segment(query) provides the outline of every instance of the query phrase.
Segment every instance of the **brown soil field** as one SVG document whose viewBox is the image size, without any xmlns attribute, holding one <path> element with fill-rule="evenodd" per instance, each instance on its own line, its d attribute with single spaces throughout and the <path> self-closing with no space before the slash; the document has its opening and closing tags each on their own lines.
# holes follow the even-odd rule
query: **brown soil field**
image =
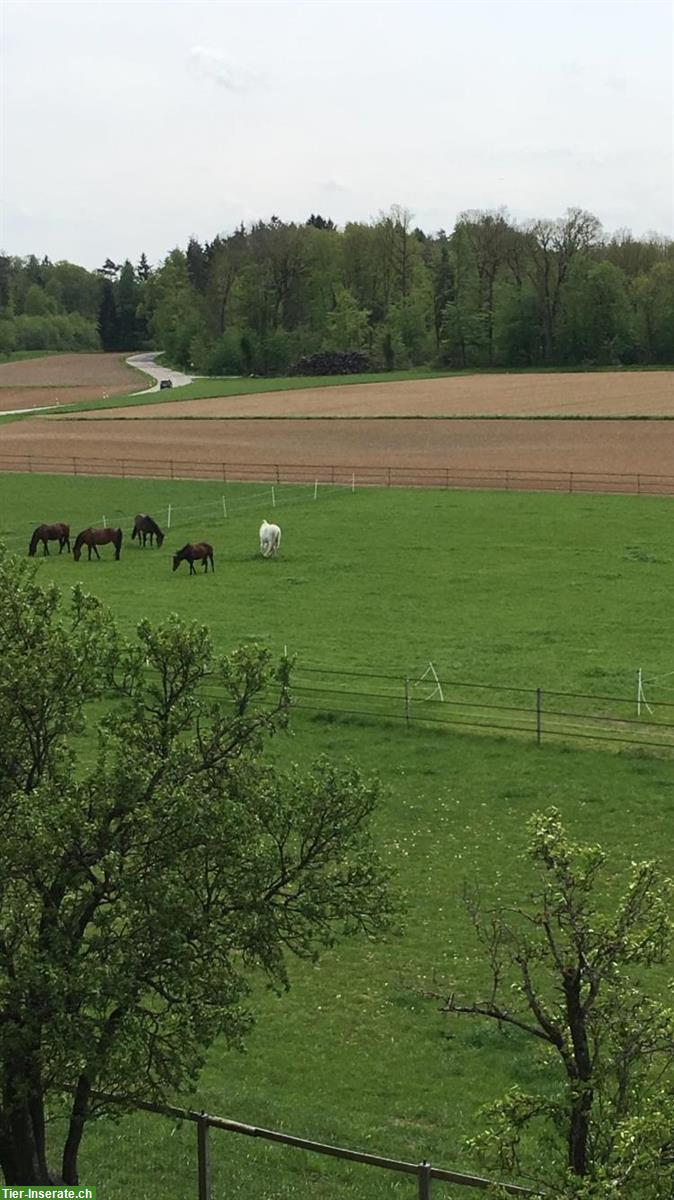
<svg viewBox="0 0 674 1200">
<path fill-rule="evenodd" d="M 0 412 L 101 399 L 105 396 L 126 394 L 141 390 L 153 382 L 142 373 L 128 366 L 120 355 L 107 353 L 77 354 L 72 353 L 0 364 Z"/>
<path fill-rule="evenodd" d="M 221 478 L 223 462 L 233 477 L 274 478 L 275 464 L 281 464 L 280 479 L 330 478 L 330 467 L 337 467 L 336 479 L 355 471 L 363 482 L 386 482 L 386 468 L 399 472 L 394 482 L 441 483 L 445 473 L 495 472 L 510 473 L 563 472 L 633 475 L 623 488 L 619 481 L 607 479 L 593 490 L 635 490 L 637 474 L 670 476 L 670 484 L 644 485 L 644 490 L 674 491 L 674 422 L 572 421 L 386 421 L 189 421 L 116 422 L 104 425 L 82 420 L 65 422 L 62 418 L 36 418 L 0 428 L 0 470 L 49 470 L 98 474 L 165 475 Z M 247 464 L 268 464 L 254 473 L 244 470 Z M 536 481 L 522 479 L 520 486 L 536 486 Z M 432 481 L 425 472 L 431 469 L 437 473 Z"/>
<path fill-rule="evenodd" d="M 521 416 L 663 416 L 674 415 L 674 372 L 660 371 L 550 374 L 504 374 L 465 376 L 383 383 L 336 385 L 330 387 L 180 401 L 138 406 L 124 410 L 110 410 L 104 415 L 110 418 L 166 417 L 287 416 L 482 416 L 514 415 Z"/>
</svg>

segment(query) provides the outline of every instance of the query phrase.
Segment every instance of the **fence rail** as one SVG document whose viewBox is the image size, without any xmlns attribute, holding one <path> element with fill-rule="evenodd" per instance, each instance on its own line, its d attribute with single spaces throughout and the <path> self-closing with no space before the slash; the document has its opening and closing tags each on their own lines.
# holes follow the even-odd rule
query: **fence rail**
<svg viewBox="0 0 674 1200">
<path fill-rule="evenodd" d="M 270 1141 L 322 1155 L 351 1161 L 371 1167 L 417 1176 L 419 1200 L 430 1200 L 432 1180 L 451 1183 L 462 1187 L 482 1189 L 499 1189 L 510 1196 L 535 1197 L 542 1193 L 515 1184 L 499 1183 L 479 1176 L 432 1166 L 429 1162 L 413 1163 L 349 1149 L 315 1141 L 282 1132 L 174 1106 L 136 1100 L 132 1108 L 192 1123 L 197 1125 L 197 1200 L 211 1200 L 209 1129 L 215 1129 Z M 125 1103 L 123 1099 L 106 1093 L 93 1093 L 91 1098 L 105 1104 L 119 1105 Z"/>
<path fill-rule="evenodd" d="M 416 724 L 438 729 L 456 727 L 525 737 L 539 744 L 552 739 L 570 742 L 588 741 L 620 747 L 649 747 L 655 750 L 674 750 L 674 702 L 649 700 L 647 715 L 637 715 L 637 693 L 630 697 L 561 691 L 538 687 L 469 682 L 426 674 L 380 673 L 303 665 L 298 661 L 293 670 L 291 708 L 317 715 L 322 713 L 347 718 L 396 721 L 409 727 Z"/>
<path fill-rule="evenodd" d="M 44 473 L 127 478 L 217 480 L 224 482 L 318 483 L 387 487 L 426 487 L 459 490 L 463 489 L 625 494 L 665 496 L 674 495 L 674 475 L 633 472 L 625 473 L 517 468 L 470 468 L 358 464 L 259 463 L 130 457 L 91 458 L 74 455 L 44 455 L 15 453 L 0 455 L 0 472 Z"/>
</svg>

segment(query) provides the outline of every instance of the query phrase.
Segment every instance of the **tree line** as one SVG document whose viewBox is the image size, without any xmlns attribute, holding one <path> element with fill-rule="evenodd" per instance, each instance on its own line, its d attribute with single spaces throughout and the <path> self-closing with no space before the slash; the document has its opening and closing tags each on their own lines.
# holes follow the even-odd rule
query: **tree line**
<svg viewBox="0 0 674 1200">
<path fill-rule="evenodd" d="M 25 348 L 162 348 L 175 364 L 213 374 L 291 374 L 305 355 L 344 355 L 377 371 L 426 365 L 448 369 L 663 364 L 674 363 L 674 243 L 655 234 L 637 239 L 626 229 L 607 236 L 593 214 L 573 207 L 558 219 L 517 223 L 503 211 L 466 211 L 459 216 L 452 232 L 424 233 L 403 208 L 395 207 L 370 222 L 349 222 L 341 230 L 330 220 L 313 213 L 304 224 L 285 222 L 274 216 L 205 243 L 192 236 L 185 249 L 176 248 L 153 270 L 144 255 L 136 266 L 107 261 L 94 273 L 72 264 L 4 257 L 0 262 L 0 351 Z"/>
</svg>

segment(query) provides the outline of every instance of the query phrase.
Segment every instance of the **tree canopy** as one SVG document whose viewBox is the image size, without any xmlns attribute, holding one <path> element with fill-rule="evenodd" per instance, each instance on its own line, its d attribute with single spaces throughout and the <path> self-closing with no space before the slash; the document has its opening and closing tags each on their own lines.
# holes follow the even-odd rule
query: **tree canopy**
<svg viewBox="0 0 674 1200">
<path fill-rule="evenodd" d="M 486 902 L 473 885 L 466 892 L 467 907 L 475 927 L 487 973 L 484 991 L 478 1000 L 463 998 L 458 989 L 442 999 L 445 1013 L 492 1022 L 502 1029 L 511 1027 L 530 1042 L 530 1054 L 540 1056 L 544 1066 L 545 1090 L 531 1093 L 516 1087 L 487 1111 L 488 1128 L 470 1143 L 485 1157 L 535 1183 L 551 1196 L 588 1200 L 670 1200 L 674 1183 L 674 1011 L 657 996 L 658 967 L 671 961 L 674 885 L 656 862 L 633 863 L 623 894 L 611 895 L 609 863 L 600 846 L 576 844 L 567 833 L 555 808 L 531 818 L 528 856 L 536 880 L 525 900 Z"/>
<path fill-rule="evenodd" d="M 640 240 L 624 229 L 607 236 L 594 214 L 572 207 L 562 217 L 517 223 L 503 210 L 467 210 L 459 215 L 452 231 L 422 232 L 406 209 L 395 206 L 368 222 L 351 221 L 340 230 L 330 218 L 312 213 L 305 223 L 284 222 L 276 215 L 203 242 L 193 233 L 184 249 L 176 246 L 153 271 L 143 253 L 136 267 L 107 258 L 96 272 L 48 260 L 0 258 L 0 351 L 34 347 L 41 338 L 45 348 L 77 348 L 83 340 L 110 350 L 157 346 L 175 363 L 208 374 L 285 374 L 308 354 L 365 352 L 374 369 L 423 365 L 457 368 L 671 364 L 674 360 L 674 243 L 653 234 Z M 77 334 L 68 324 L 78 318 Z"/>
<path fill-rule="evenodd" d="M 288 957 L 314 958 L 339 938 L 354 935 L 381 936 L 390 926 L 394 908 L 388 877 L 367 829 L 380 789 L 353 767 L 320 760 L 307 771 L 274 767 L 265 751 L 287 721 L 291 665 L 255 645 L 221 656 L 205 628 L 171 617 L 157 627 L 141 621 L 134 638 L 124 637 L 108 609 L 77 587 L 65 600 L 54 586 L 40 587 L 34 566 L 0 552 L 0 633 L 4 649 L 0 685 L 0 1114 L 0 1165 L 7 1183 L 77 1182 L 77 1155 L 86 1121 L 105 1111 L 93 1094 L 100 1090 L 132 1105 L 135 1098 L 160 1099 L 195 1084 L 206 1050 L 217 1036 L 230 1046 L 242 1044 L 253 1020 L 250 983 L 260 975 L 279 991 L 288 987 Z M 67 1118 L 58 1171 L 47 1161 L 46 1114 L 57 1111 Z M 92 738 L 90 702 L 105 700 L 105 711 Z"/>
</svg>

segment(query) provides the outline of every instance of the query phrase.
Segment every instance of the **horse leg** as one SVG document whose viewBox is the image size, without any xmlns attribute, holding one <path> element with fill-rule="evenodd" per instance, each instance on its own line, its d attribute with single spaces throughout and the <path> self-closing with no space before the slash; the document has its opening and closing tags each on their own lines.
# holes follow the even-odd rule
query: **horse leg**
<svg viewBox="0 0 674 1200">
<path fill-rule="evenodd" d="M 91 550 L 92 548 L 97 558 L 100 562 L 100 555 L 97 548 L 95 544 L 90 548 L 90 552 L 89 556 L 91 559 Z"/>
<path fill-rule="evenodd" d="M 190 575 L 194 575 L 196 574 L 193 561 L 189 561 L 189 573 Z"/>
<path fill-rule="evenodd" d="M 46 539 L 43 543 L 43 557 L 49 555 L 48 543 Z"/>
</svg>

